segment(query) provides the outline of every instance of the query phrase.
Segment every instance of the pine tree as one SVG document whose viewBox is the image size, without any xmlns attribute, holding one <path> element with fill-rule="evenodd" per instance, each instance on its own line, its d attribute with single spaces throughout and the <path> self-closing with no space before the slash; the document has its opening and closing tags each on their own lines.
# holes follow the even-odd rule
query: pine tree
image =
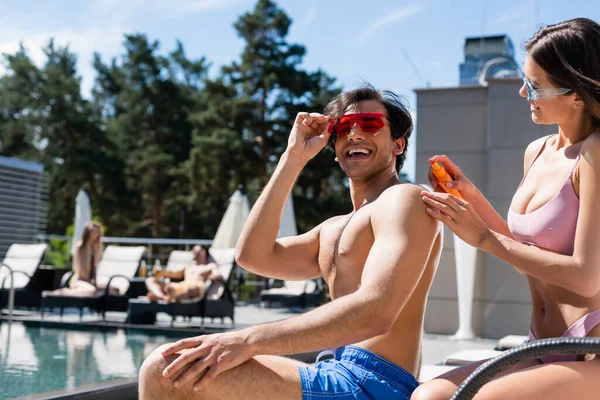
<svg viewBox="0 0 600 400">
<path fill-rule="evenodd" d="M 176 50 L 168 57 L 158 55 L 159 43 L 150 41 L 143 35 L 125 35 L 125 53 L 119 62 L 114 59 L 109 67 L 97 56 L 94 64 L 99 76 L 94 91 L 98 104 L 107 119 L 107 128 L 112 141 L 118 145 L 120 158 L 124 161 L 128 187 L 132 195 L 130 202 L 136 206 L 137 213 L 131 218 L 139 223 L 132 226 L 130 233 L 143 235 L 149 226 L 153 237 L 158 237 L 163 234 L 172 235 L 176 229 L 171 225 L 162 226 L 166 205 L 179 197 L 171 192 L 174 177 L 178 175 L 181 167 L 189 158 L 192 126 L 189 121 L 190 112 L 198 106 L 193 95 L 200 90 L 206 69 L 205 60 L 191 61 L 187 60 L 180 42 Z"/>
</svg>

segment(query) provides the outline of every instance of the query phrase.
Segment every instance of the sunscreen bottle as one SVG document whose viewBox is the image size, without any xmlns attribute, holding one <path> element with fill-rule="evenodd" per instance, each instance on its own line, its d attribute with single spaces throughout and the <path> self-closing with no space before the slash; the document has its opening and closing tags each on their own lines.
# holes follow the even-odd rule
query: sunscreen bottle
<svg viewBox="0 0 600 400">
<path fill-rule="evenodd" d="M 441 163 L 437 162 L 431 163 L 432 169 L 433 174 L 440 185 L 439 185 L 442 189 L 448 193 L 452 194 L 459 198 L 463 198 L 461 194 L 458 190 L 446 187 L 445 184 L 453 180 L 443 167 Z"/>
</svg>

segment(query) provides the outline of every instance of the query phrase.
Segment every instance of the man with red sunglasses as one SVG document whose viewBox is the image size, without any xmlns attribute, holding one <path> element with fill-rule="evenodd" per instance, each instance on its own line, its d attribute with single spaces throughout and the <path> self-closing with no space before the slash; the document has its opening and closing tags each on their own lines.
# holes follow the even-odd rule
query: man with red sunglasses
<svg viewBox="0 0 600 400">
<path fill-rule="evenodd" d="M 378 92 L 369 86 L 337 96 L 326 108 L 325 114 L 299 113 L 289 136 L 288 146 L 270 180 L 251 211 L 237 246 L 237 262 L 250 272 L 285 280 L 302 280 L 323 277 L 329 286 L 332 301 L 300 316 L 234 331 L 185 339 L 159 348 L 145 361 L 140 373 L 140 399 L 149 399 L 408 399 L 418 383 L 415 377 L 420 369 L 420 345 L 426 299 L 442 248 L 442 226 L 426 213 L 419 186 L 399 183 L 398 172 L 404 162 L 407 140 L 412 130 L 411 117 L 402 102 L 392 92 Z M 329 143 L 334 147 L 337 161 L 348 176 L 353 207 L 352 212 L 329 219 L 308 232 L 294 237 L 277 238 L 283 208 L 295 182 L 306 164 Z M 308 365 L 278 355 L 324 350 L 335 358 Z"/>
</svg>

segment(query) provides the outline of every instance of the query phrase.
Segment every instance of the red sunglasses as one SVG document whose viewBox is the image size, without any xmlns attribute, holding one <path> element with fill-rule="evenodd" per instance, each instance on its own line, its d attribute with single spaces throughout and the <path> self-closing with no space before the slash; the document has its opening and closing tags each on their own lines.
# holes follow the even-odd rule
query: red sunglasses
<svg viewBox="0 0 600 400">
<path fill-rule="evenodd" d="M 384 120 L 385 114 L 383 113 L 366 112 L 368 113 L 363 113 L 347 114 L 342 116 L 336 120 L 331 122 L 328 128 L 328 132 L 338 136 L 344 136 L 349 134 L 355 124 L 357 124 L 362 132 L 367 133 L 374 133 L 382 129 L 386 125 Z"/>
</svg>

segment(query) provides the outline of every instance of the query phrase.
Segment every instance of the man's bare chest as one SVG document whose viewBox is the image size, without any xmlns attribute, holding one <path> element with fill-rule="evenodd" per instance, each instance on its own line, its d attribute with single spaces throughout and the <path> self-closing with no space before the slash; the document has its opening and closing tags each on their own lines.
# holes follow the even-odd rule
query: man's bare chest
<svg viewBox="0 0 600 400">
<path fill-rule="evenodd" d="M 370 222 L 370 213 L 368 209 L 362 209 L 355 213 L 347 215 L 331 221 L 322 227 L 320 238 L 319 265 L 324 278 L 329 286 L 332 297 L 339 297 L 353 292 L 358 289 L 364 265 L 374 241 L 373 233 Z"/>
</svg>

